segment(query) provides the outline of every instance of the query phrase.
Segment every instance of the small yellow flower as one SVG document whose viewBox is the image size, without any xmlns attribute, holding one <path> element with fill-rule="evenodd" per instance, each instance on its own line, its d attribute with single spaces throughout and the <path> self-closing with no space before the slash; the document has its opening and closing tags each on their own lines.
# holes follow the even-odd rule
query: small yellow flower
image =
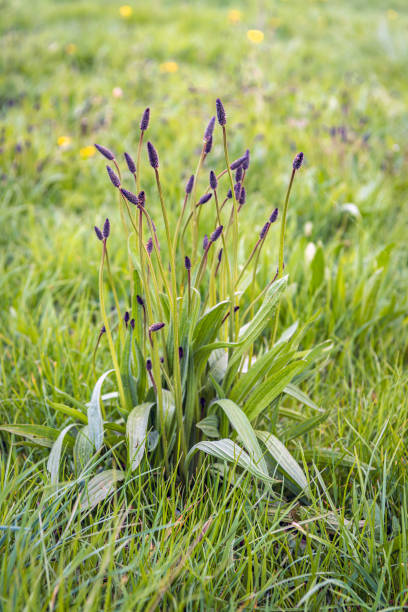
<svg viewBox="0 0 408 612">
<path fill-rule="evenodd" d="M 390 8 L 387 12 L 387 16 L 389 20 L 394 20 L 398 18 L 398 14 L 395 10 L 391 9 Z"/>
<path fill-rule="evenodd" d="M 261 30 L 252 29 L 247 31 L 247 37 L 249 41 L 255 44 L 257 44 L 261 43 L 264 39 L 264 34 Z"/>
<path fill-rule="evenodd" d="M 174 61 L 168 61 L 161 64 L 160 65 L 160 72 L 165 73 L 174 73 L 178 71 L 178 64 Z"/>
<path fill-rule="evenodd" d="M 68 136 L 61 136 L 57 139 L 57 143 L 60 148 L 67 148 L 71 143 L 71 138 Z"/>
<path fill-rule="evenodd" d="M 77 49 L 77 46 L 73 43 L 68 43 L 70 44 L 66 45 L 66 53 L 70 55 L 76 54 L 75 53 Z"/>
<path fill-rule="evenodd" d="M 95 153 L 96 152 L 94 147 L 90 145 L 88 146 L 86 146 L 80 149 L 79 153 L 81 158 L 83 159 L 87 159 L 93 156 Z"/>
<path fill-rule="evenodd" d="M 126 19 L 130 18 L 133 12 L 133 10 L 131 6 L 129 5 L 124 5 L 119 8 L 119 10 L 120 16 L 125 19 Z"/>
<path fill-rule="evenodd" d="M 243 13 L 239 10 L 235 9 L 232 9 L 228 11 L 228 21 L 231 23 L 237 23 L 241 20 L 242 14 Z"/>
</svg>

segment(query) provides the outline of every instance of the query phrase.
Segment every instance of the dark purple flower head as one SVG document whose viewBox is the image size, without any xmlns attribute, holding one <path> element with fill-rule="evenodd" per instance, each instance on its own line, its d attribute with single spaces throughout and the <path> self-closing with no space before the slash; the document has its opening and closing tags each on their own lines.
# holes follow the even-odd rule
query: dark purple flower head
<svg viewBox="0 0 408 612">
<path fill-rule="evenodd" d="M 235 180 L 236 182 L 240 182 L 242 180 L 243 174 L 243 169 L 242 165 L 238 167 L 235 174 Z"/>
<path fill-rule="evenodd" d="M 139 205 L 138 196 L 132 192 L 127 190 L 128 189 L 121 188 L 120 190 L 123 196 L 131 203 L 135 205 Z"/>
<path fill-rule="evenodd" d="M 194 175 L 191 175 L 187 182 L 185 189 L 186 194 L 190 194 L 192 191 L 194 183 Z"/>
<path fill-rule="evenodd" d="M 137 173 L 136 172 L 136 166 L 132 157 L 126 152 L 124 154 L 125 160 L 127 164 L 129 171 L 133 174 Z"/>
<path fill-rule="evenodd" d="M 162 363 L 163 365 L 164 361 L 164 357 L 160 357 L 160 363 Z"/>
<path fill-rule="evenodd" d="M 204 235 L 203 244 L 203 250 L 206 250 L 209 244 L 209 242 L 207 234 Z"/>
<path fill-rule="evenodd" d="M 106 166 L 107 171 L 110 179 L 113 185 L 117 188 L 119 188 L 121 183 L 119 178 L 110 166 Z"/>
<path fill-rule="evenodd" d="M 207 155 L 211 152 L 213 141 L 212 135 L 206 143 L 204 149 L 205 155 Z"/>
<path fill-rule="evenodd" d="M 210 242 L 213 243 L 219 238 L 223 230 L 223 226 L 221 225 L 219 225 L 211 235 L 210 238 Z"/>
<path fill-rule="evenodd" d="M 205 409 L 204 408 L 206 404 L 206 401 L 204 397 L 200 397 L 200 403 L 201 409 Z"/>
<path fill-rule="evenodd" d="M 244 162 L 245 156 L 241 156 L 235 160 L 230 164 L 230 168 L 231 170 L 235 170 L 242 166 Z"/>
<path fill-rule="evenodd" d="M 202 196 L 198 202 L 198 205 L 202 205 L 206 203 L 211 199 L 212 195 L 212 193 L 207 193 Z"/>
<path fill-rule="evenodd" d="M 232 197 L 232 192 L 230 188 L 227 193 L 227 199 L 231 199 Z"/>
<path fill-rule="evenodd" d="M 132 329 L 133 330 L 134 330 L 135 324 L 135 320 L 133 317 L 130 321 L 130 325 Z"/>
<path fill-rule="evenodd" d="M 222 258 L 223 250 L 223 248 L 221 248 L 218 253 L 218 262 L 220 263 Z"/>
<path fill-rule="evenodd" d="M 103 228 L 103 238 L 106 239 L 109 237 L 110 231 L 110 223 L 108 217 L 105 221 Z"/>
<path fill-rule="evenodd" d="M 148 372 L 151 372 L 152 368 L 152 361 L 149 359 L 147 359 L 146 364 L 146 368 Z"/>
<path fill-rule="evenodd" d="M 237 183 L 234 185 L 234 189 L 235 197 L 238 201 L 241 191 L 241 183 Z"/>
<path fill-rule="evenodd" d="M 191 270 L 191 261 L 189 257 L 187 256 L 185 256 L 185 267 L 187 271 Z"/>
<path fill-rule="evenodd" d="M 128 311 L 126 311 L 124 317 L 124 322 L 127 328 L 128 323 L 130 319 L 130 316 Z"/>
<path fill-rule="evenodd" d="M 139 192 L 138 197 L 137 195 L 139 205 L 143 207 L 145 206 L 145 202 L 146 198 L 145 191 L 143 190 Z"/>
<path fill-rule="evenodd" d="M 143 307 L 144 307 L 144 302 L 141 296 L 137 294 L 136 298 L 139 305 Z"/>
<path fill-rule="evenodd" d="M 242 186 L 239 198 L 239 203 L 242 207 L 245 203 L 246 199 L 246 191 L 244 186 Z"/>
<path fill-rule="evenodd" d="M 106 333 L 106 329 L 105 325 L 102 325 L 100 332 L 101 335 L 105 333 Z"/>
<path fill-rule="evenodd" d="M 153 241 L 151 237 L 150 237 L 147 242 L 146 247 L 148 253 L 150 256 L 153 250 Z"/>
<path fill-rule="evenodd" d="M 183 347 L 181 346 L 180 345 L 178 350 L 179 356 L 180 361 L 183 358 L 184 354 Z"/>
<path fill-rule="evenodd" d="M 211 189 L 213 190 L 217 189 L 217 187 L 218 183 L 217 178 L 213 170 L 210 171 L 209 181 Z"/>
<path fill-rule="evenodd" d="M 226 124 L 226 115 L 225 110 L 222 103 L 219 97 L 216 101 L 216 107 L 217 117 L 218 121 L 221 126 L 225 126 Z"/>
<path fill-rule="evenodd" d="M 278 216 L 278 208 L 275 208 L 271 215 L 269 221 L 271 222 L 269 223 L 273 223 L 277 220 Z"/>
<path fill-rule="evenodd" d="M 204 136 L 204 140 L 207 144 L 209 140 L 212 139 L 214 127 L 215 125 L 215 116 L 213 116 L 210 120 L 205 131 Z"/>
<path fill-rule="evenodd" d="M 100 229 L 96 226 L 94 226 L 94 228 L 97 238 L 102 241 L 103 239 L 103 235 Z"/>
<path fill-rule="evenodd" d="M 270 221 L 266 222 L 261 231 L 259 235 L 259 238 L 262 240 L 265 236 L 270 226 Z"/>
<path fill-rule="evenodd" d="M 111 151 L 107 148 L 101 145 L 95 143 L 94 145 L 97 150 L 106 158 L 111 161 L 115 159 L 115 157 L 112 151 Z"/>
<path fill-rule="evenodd" d="M 151 142 L 149 141 L 147 144 L 148 153 L 150 165 L 153 167 L 151 168 L 157 169 L 159 166 L 159 160 L 157 152 L 155 148 Z"/>
<path fill-rule="evenodd" d="M 153 333 L 158 331 L 161 329 L 165 326 L 165 323 L 163 322 L 153 323 L 149 328 L 149 333 Z"/>
<path fill-rule="evenodd" d="M 149 124 L 150 116 L 150 108 L 146 108 L 142 116 L 140 123 L 140 128 L 143 132 L 147 130 Z"/>
<path fill-rule="evenodd" d="M 244 156 L 243 157 L 243 169 L 246 170 L 249 168 L 250 160 L 250 153 L 249 149 L 247 149 Z"/>
<path fill-rule="evenodd" d="M 300 168 L 302 164 L 304 155 L 302 151 L 295 156 L 295 157 L 293 161 L 293 168 L 295 171 L 299 169 L 301 169 Z"/>
</svg>

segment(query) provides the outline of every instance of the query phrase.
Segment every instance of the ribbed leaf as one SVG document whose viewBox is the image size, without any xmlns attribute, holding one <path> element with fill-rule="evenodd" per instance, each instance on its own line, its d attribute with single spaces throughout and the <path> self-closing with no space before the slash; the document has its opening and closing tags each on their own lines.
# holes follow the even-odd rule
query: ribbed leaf
<svg viewBox="0 0 408 612">
<path fill-rule="evenodd" d="M 58 484 L 60 462 L 63 445 L 65 436 L 69 430 L 76 426 L 76 424 L 70 424 L 63 429 L 54 443 L 50 452 L 47 464 L 47 470 L 49 471 L 50 475 L 51 484 L 56 485 Z"/>
<path fill-rule="evenodd" d="M 319 412 L 325 412 L 321 408 L 314 403 L 308 396 L 295 385 L 290 382 L 284 389 L 284 393 L 292 397 L 302 403 L 306 405 Z"/>
<path fill-rule="evenodd" d="M 124 479 L 124 472 L 119 470 L 107 470 L 98 474 L 88 481 L 86 488 L 81 495 L 81 512 L 92 508 L 105 499 L 115 491 L 115 483 Z"/>
<path fill-rule="evenodd" d="M 282 474 L 299 487 L 303 493 L 308 493 L 308 482 L 303 471 L 296 461 L 280 440 L 268 432 L 256 430 L 256 434 L 265 445 Z"/>
<path fill-rule="evenodd" d="M 58 430 L 46 426 L 27 424 L 15 424 L 13 425 L 6 425 L 0 426 L 0 430 L 10 432 L 8 433 L 19 435 L 24 437 L 37 445 L 51 448 L 58 437 L 60 433 Z M 73 445 L 73 440 L 71 439 L 69 443 L 72 448 Z"/>
<path fill-rule="evenodd" d="M 107 376 L 115 370 L 112 369 L 105 372 L 98 380 L 93 390 L 90 402 L 87 404 L 88 412 L 88 417 L 89 437 L 93 444 L 96 450 L 100 449 L 103 443 L 103 421 L 100 406 L 101 394 L 102 386 Z"/>
<path fill-rule="evenodd" d="M 217 399 L 214 403 L 219 405 L 224 411 L 231 424 L 237 433 L 251 457 L 260 470 L 266 475 L 268 474 L 268 468 L 254 431 L 247 417 L 240 407 L 232 401 L 228 399 Z"/>
<path fill-rule="evenodd" d="M 126 431 L 127 435 L 129 463 L 130 462 L 132 471 L 136 469 L 142 460 L 145 448 L 147 432 L 147 427 L 150 410 L 154 404 L 153 402 L 149 403 L 143 403 L 135 407 L 130 413 L 127 420 Z"/>
<path fill-rule="evenodd" d="M 230 301 L 226 300 L 217 304 L 205 313 L 199 320 L 194 330 L 193 337 L 194 348 L 196 349 L 213 341 L 216 337 L 222 321 L 230 306 Z"/>
<path fill-rule="evenodd" d="M 218 422 L 219 422 L 217 415 L 209 415 L 196 424 L 196 427 L 200 429 L 204 434 L 206 436 L 212 438 L 219 438 Z"/>
<path fill-rule="evenodd" d="M 248 371 L 240 376 L 228 395 L 233 401 L 238 402 L 244 401 L 248 394 L 253 391 L 255 386 L 261 383 L 265 376 L 269 374 L 271 369 L 275 373 L 289 362 L 295 355 L 295 350 L 282 350 L 288 348 L 282 345 L 275 347 L 257 359 L 251 366 Z"/>
<path fill-rule="evenodd" d="M 230 439 L 222 439 L 215 441 L 206 441 L 200 442 L 193 446 L 186 457 L 186 464 L 188 465 L 193 455 L 197 450 L 201 450 L 210 455 L 224 461 L 235 463 L 255 476 L 270 484 L 278 482 L 261 471 L 248 454 Z"/>
<path fill-rule="evenodd" d="M 89 430 L 89 426 L 85 426 L 78 431 L 76 438 L 73 452 L 76 475 L 80 474 L 85 467 L 89 462 L 94 454 L 95 449 L 93 443 L 90 438 Z"/>
<path fill-rule="evenodd" d="M 282 437 L 285 442 L 293 439 L 305 434 L 319 426 L 323 422 L 328 418 L 329 412 L 330 411 L 319 413 L 319 414 L 295 424 L 285 429 L 283 433 L 282 432 Z"/>
<path fill-rule="evenodd" d="M 296 374 L 305 368 L 306 364 L 302 361 L 298 361 L 288 365 L 275 374 L 265 380 L 265 381 L 255 388 L 254 392 L 250 395 L 244 407 L 244 411 L 250 421 L 254 420 L 258 416 L 270 405 L 273 400 L 281 394 L 286 386 L 293 378 Z"/>
<path fill-rule="evenodd" d="M 245 351 L 259 338 L 265 327 L 269 324 L 272 313 L 276 307 L 282 294 L 286 287 L 288 277 L 284 276 L 273 283 L 266 293 L 262 303 L 252 320 L 240 329 L 238 341 L 239 345 L 234 351 L 229 363 L 226 379 L 227 386 L 231 385 L 238 364 Z"/>
</svg>

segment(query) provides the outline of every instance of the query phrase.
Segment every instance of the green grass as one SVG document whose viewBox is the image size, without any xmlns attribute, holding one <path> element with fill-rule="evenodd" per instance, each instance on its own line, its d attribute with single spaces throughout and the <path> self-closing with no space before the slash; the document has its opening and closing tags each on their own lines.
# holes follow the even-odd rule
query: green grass
<svg viewBox="0 0 408 612">
<path fill-rule="evenodd" d="M 241 262 L 250 253 L 254 237 L 275 205 L 281 207 L 294 152 L 303 150 L 307 159 L 296 181 L 288 217 L 286 264 L 290 284 L 281 307 L 281 328 L 316 315 L 302 343 L 307 348 L 328 338 L 334 342 L 329 359 L 302 383 L 302 389 L 331 414 L 319 428 L 287 444 L 306 469 L 314 493 L 309 507 L 283 496 L 281 503 L 269 500 L 262 485 L 232 470 L 225 480 L 206 463 L 188 488 L 143 464 L 140 473 L 127 474 L 109 501 L 81 515 L 76 501 L 85 484 L 65 472 L 66 482 L 56 495 L 50 487 L 45 467 L 46 452 L 0 432 L 0 609 L 145 610 L 161 601 L 163 609 L 219 609 L 398 610 L 408 605 L 407 464 L 407 229 L 408 88 L 403 78 L 408 57 L 408 12 L 403 0 L 386 6 L 380 1 L 338 2 L 247 2 L 242 4 L 154 2 L 134 6 L 130 20 L 119 18 L 119 4 L 36 0 L 32 5 L 17 0 L 1 4 L 2 41 L 0 95 L 1 144 L 0 323 L 0 422 L 44 424 L 60 429 L 69 422 L 52 410 L 61 389 L 85 403 L 93 387 L 92 352 L 99 328 L 98 283 L 99 252 L 91 229 L 109 214 L 113 228 L 120 226 L 116 200 L 108 184 L 100 156 L 82 160 L 79 150 L 98 141 L 116 151 L 136 151 L 140 113 L 147 104 L 153 109 L 149 135 L 159 150 L 164 184 L 174 220 L 193 156 L 200 151 L 202 133 L 219 95 L 227 106 L 232 159 L 249 146 L 252 158 L 240 245 Z M 264 286 L 277 270 L 278 230 L 274 229 L 260 259 L 259 286 Z M 126 247 L 113 231 L 111 249 L 112 268 L 119 279 L 126 267 Z M 147 200 L 154 211 L 160 210 L 145 158 Z M 264 42 L 256 47 L 245 38 L 249 27 L 264 30 Z M 219 139 L 205 171 L 222 164 L 222 145 Z M 242 20 L 236 24 L 228 23 L 228 8 L 241 8 Z M 271 410 L 271 427 L 283 436 L 288 424 L 283 418 L 276 423 Z M 178 72 L 160 73 L 160 63 L 176 60 Z M 100 371 L 109 368 L 108 350 L 99 352 Z M 105 466 L 116 467 L 115 450 L 100 459 Z M 309 241 L 318 247 L 312 263 L 304 255 Z M 69 149 L 57 147 L 60 135 L 72 138 Z M 350 202 L 359 208 L 355 217 L 343 207 Z M 123 89 L 122 98 L 112 96 L 114 86 Z M 285 398 L 284 408 L 300 408 Z"/>
</svg>

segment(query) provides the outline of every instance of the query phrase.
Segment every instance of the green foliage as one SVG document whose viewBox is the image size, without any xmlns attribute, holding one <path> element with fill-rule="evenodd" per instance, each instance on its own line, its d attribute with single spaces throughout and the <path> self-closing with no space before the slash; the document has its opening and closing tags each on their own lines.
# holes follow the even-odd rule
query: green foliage
<svg viewBox="0 0 408 612">
<path fill-rule="evenodd" d="M 406 202 L 408 194 L 406 112 L 407 14 L 405 0 L 395 0 L 389 7 L 377 0 L 248 2 L 234 5 L 216 2 L 181 4 L 174 0 L 132 4 L 132 17 L 121 18 L 118 3 L 38 0 L 34 5 L 17 0 L 3 3 L 0 24 L 2 39 L 0 98 L 0 187 L 0 423 L 27 429 L 0 430 L 0 609 L 145 610 L 161 601 L 162 609 L 404 609 L 407 605 L 407 383 Z M 120 409 L 114 372 L 104 382 L 100 408 L 103 421 L 103 446 L 96 453 L 87 428 L 87 405 L 98 376 L 112 367 L 105 335 L 100 342 L 93 373 L 92 356 L 101 325 L 98 303 L 97 248 L 91 227 L 111 218 L 110 265 L 123 315 L 135 298 L 129 293 L 128 250 L 121 228 L 120 212 L 100 158 L 85 158 L 96 141 L 115 151 L 137 152 L 139 108 L 153 107 L 149 136 L 159 151 L 164 195 L 171 229 L 176 227 L 191 161 L 202 145 L 201 136 L 215 98 L 221 95 L 228 111 L 230 159 L 236 159 L 248 145 L 253 155 L 246 183 L 248 200 L 240 212 L 239 263 L 244 266 L 268 214 L 281 202 L 288 176 L 289 151 L 305 150 L 306 161 L 295 182 L 288 211 L 285 262 L 288 284 L 280 299 L 279 330 L 303 329 L 286 350 L 287 340 L 272 347 L 273 317 L 259 337 L 250 360 L 231 373 L 232 387 L 224 384 L 228 358 L 237 347 L 214 349 L 204 360 L 202 395 L 207 399 L 203 420 L 190 409 L 191 429 L 201 441 L 218 442 L 226 436 L 251 458 L 221 409 L 211 399 L 232 399 L 242 410 L 259 372 L 308 358 L 307 351 L 329 337 L 333 349 L 316 355 L 261 415 L 254 431 L 265 431 L 284 444 L 307 478 L 309 497 L 298 502 L 298 489 L 259 440 L 273 482 L 254 476 L 244 467 L 194 450 L 189 469 L 195 472 L 187 487 L 160 468 L 161 442 L 157 441 L 156 408 L 151 407 L 142 464 L 132 473 L 127 450 L 126 413 Z M 127 361 L 107 275 L 105 297 L 126 397 L 135 392 L 130 374 L 140 379 L 131 408 L 145 400 L 147 384 L 144 356 L 136 349 Z M 274 277 L 278 260 L 279 219 L 260 252 L 255 279 L 247 270 L 239 284 L 240 317 Z M 165 258 L 166 246 L 154 178 L 143 153 L 141 176 Z M 224 168 L 222 144 L 219 131 L 199 177 L 197 198 L 206 191 L 210 169 Z M 180 316 L 181 336 L 189 334 L 208 307 L 192 289 L 192 314 Z M 115 477 L 103 479 L 105 500 L 83 509 L 91 479 L 112 469 Z M 198 382 L 190 374 L 194 357 L 188 344 L 181 364 L 182 385 L 192 402 Z M 45 466 L 58 436 L 71 424 L 62 441 L 57 486 Z M 163 394 L 173 466 L 179 450 L 172 434 L 175 394 Z M 214 231 L 213 218 L 204 207 L 200 216 L 201 234 Z M 246 38 L 249 28 L 263 29 L 265 40 L 256 46 Z M 188 229 L 177 251 L 177 270 L 183 269 L 183 245 L 191 243 Z M 166 324 L 164 341 L 173 360 L 172 333 Z M 230 8 L 241 10 L 241 20 L 233 24 L 227 16 Z M 162 62 L 177 61 L 177 72 L 163 73 Z M 132 338 L 142 338 L 142 319 L 138 316 Z M 129 242 L 133 265 L 139 261 L 137 244 Z M 163 297 L 162 310 L 168 323 L 171 305 Z M 132 190 L 132 177 L 123 176 L 123 186 Z M 142 280 L 134 270 L 133 293 Z M 70 143 L 59 147 L 59 137 L 70 137 Z"/>
</svg>

